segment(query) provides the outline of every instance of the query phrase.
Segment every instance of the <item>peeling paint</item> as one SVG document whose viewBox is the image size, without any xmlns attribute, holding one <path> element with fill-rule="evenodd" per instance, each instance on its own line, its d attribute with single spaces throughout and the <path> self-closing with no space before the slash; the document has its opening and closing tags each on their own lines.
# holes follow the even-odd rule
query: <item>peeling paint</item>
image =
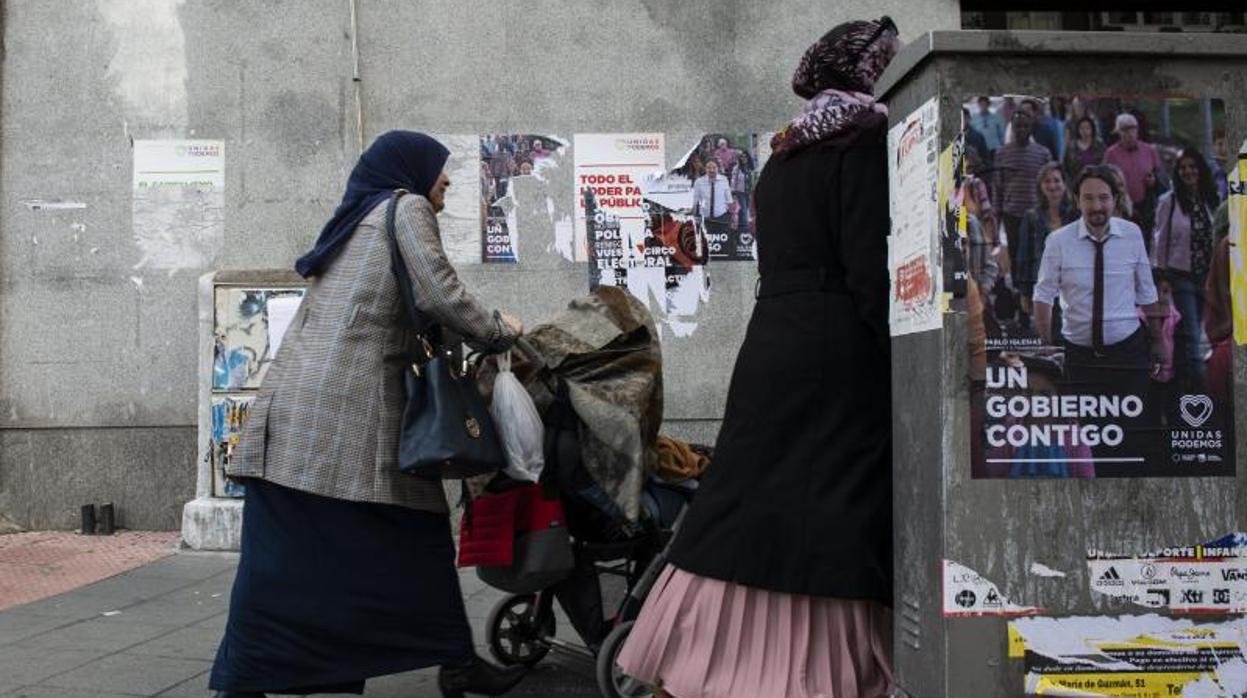
<svg viewBox="0 0 1247 698">
<path fill-rule="evenodd" d="M 1066 573 L 1056 570 L 1037 562 L 1033 562 L 1030 568 L 1030 574 L 1035 576 L 1047 578 L 1062 578 L 1066 577 Z"/>
<path fill-rule="evenodd" d="M 116 50 L 107 68 L 117 94 L 126 108 L 125 131 L 129 135 L 129 122 L 133 121 L 147 133 L 155 132 L 161 135 L 181 135 L 188 122 L 187 60 L 184 33 L 178 16 L 183 0 L 96 0 L 99 11 L 112 29 Z"/>
</svg>

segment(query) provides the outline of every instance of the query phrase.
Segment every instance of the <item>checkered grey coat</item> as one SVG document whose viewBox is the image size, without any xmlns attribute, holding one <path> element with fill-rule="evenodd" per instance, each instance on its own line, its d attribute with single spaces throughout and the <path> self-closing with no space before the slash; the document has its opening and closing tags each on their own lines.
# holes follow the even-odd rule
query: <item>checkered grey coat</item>
<svg viewBox="0 0 1247 698">
<path fill-rule="evenodd" d="M 448 511 L 442 483 L 401 474 L 396 465 L 400 418 L 405 399 L 401 373 L 407 365 L 401 357 L 415 345 L 415 337 L 401 321 L 404 310 L 392 272 L 385 223 L 388 201 L 377 206 L 363 220 L 328 268 L 313 280 L 260 389 L 227 470 L 229 477 L 262 479 L 302 491 L 347 500 L 395 504 L 435 512 Z M 488 313 L 464 288 L 445 255 L 432 205 L 424 196 L 405 195 L 397 205 L 396 236 L 411 278 L 419 308 L 433 319 L 479 348 L 498 352 L 510 346 L 515 339 L 496 311 Z"/>
</svg>

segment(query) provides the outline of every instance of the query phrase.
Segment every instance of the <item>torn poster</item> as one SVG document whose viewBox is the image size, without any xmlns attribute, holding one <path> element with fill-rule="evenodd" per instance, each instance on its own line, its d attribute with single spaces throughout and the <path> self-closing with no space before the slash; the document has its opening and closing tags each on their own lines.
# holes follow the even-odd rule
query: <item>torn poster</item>
<svg viewBox="0 0 1247 698">
<path fill-rule="evenodd" d="M 258 389 L 268 366 L 275 357 L 286 329 L 292 321 L 304 292 L 303 288 L 271 288 L 267 289 L 219 286 L 215 290 L 213 390 Z"/>
<path fill-rule="evenodd" d="M 694 196 L 691 182 L 685 177 L 673 174 L 647 177 L 640 190 L 644 191 L 641 227 L 625 227 L 619 216 L 599 210 L 593 189 L 587 187 L 584 193 L 593 262 L 590 268 L 590 288 L 606 285 L 624 287 L 634 296 L 642 300 L 655 316 L 660 328 L 666 328 L 678 337 L 690 336 L 697 326 L 695 315 L 700 305 L 709 300 L 709 282 L 704 267 L 709 255 L 704 226 L 700 217 L 692 213 Z"/>
<path fill-rule="evenodd" d="M 645 222 L 640 185 L 650 175 L 663 172 L 665 167 L 665 139 L 662 133 L 637 133 L 633 134 L 575 134 L 574 139 L 574 197 L 576 212 L 572 240 L 568 241 L 571 261 L 597 261 L 594 244 L 588 233 L 588 220 L 585 207 L 586 191 L 591 192 L 595 205 L 595 214 L 604 217 L 612 217 L 619 225 L 620 234 L 639 241 L 644 235 Z M 603 249 L 614 249 L 620 246 L 607 243 Z"/>
<path fill-rule="evenodd" d="M 285 334 L 292 322 L 302 301 L 302 294 L 296 295 L 272 295 L 267 299 L 266 307 L 268 323 L 269 352 L 276 358 Z"/>
<path fill-rule="evenodd" d="M 243 493 L 243 486 L 224 478 L 224 472 L 232 453 L 240 438 L 244 424 L 255 394 L 233 394 L 231 395 L 213 395 L 211 399 L 211 438 L 209 456 L 212 464 L 214 496 L 225 497 L 241 497 Z"/>
<path fill-rule="evenodd" d="M 1247 667 L 1242 658 L 1247 639 L 1247 627 L 1242 619 L 1199 625 L 1189 621 L 1149 615 L 1145 616 L 1105 617 L 1027 618 L 1010 622 L 1010 657 L 1024 656 L 1025 690 L 1028 695 L 1070 696 L 1116 696 L 1132 698 L 1204 697 L 1242 695 L 1247 689 Z"/>
<path fill-rule="evenodd" d="M 940 235 L 943 277 L 942 286 L 946 299 L 944 303 L 954 310 L 963 310 L 967 308 L 965 300 L 968 284 L 967 249 L 969 245 L 967 238 L 967 213 L 963 204 L 964 161 L 964 135 L 959 135 L 950 145 L 941 152 L 939 162 L 938 208 L 940 215 Z M 981 288 L 984 281 L 981 268 L 975 270 L 979 275 L 976 281 Z"/>
<path fill-rule="evenodd" d="M 1232 313 L 1233 340 L 1239 345 L 1247 344 L 1247 139 L 1241 148 L 1236 161 L 1227 177 L 1228 209 L 1230 229 L 1227 242 L 1218 242 L 1219 246 L 1228 248 Z M 1220 255 L 1214 252 L 1214 260 Z"/>
<path fill-rule="evenodd" d="M 761 132 L 757 134 L 757 172 L 760 174 L 772 155 L 771 143 L 777 132 Z"/>
<path fill-rule="evenodd" d="M 672 172 L 691 181 L 695 195 L 691 212 L 701 218 L 707 240 L 710 261 L 752 261 L 756 259 L 753 194 L 758 172 L 758 136 L 754 134 L 715 134 L 703 135 L 696 146 L 682 158 Z"/>
<path fill-rule="evenodd" d="M 1247 534 L 1237 533 L 1204 544 L 1168 547 L 1129 556 L 1090 550 L 1087 561 L 1090 587 L 1093 592 L 1112 597 L 1126 599 L 1137 605 L 1149 608 L 1168 609 L 1175 613 L 1206 614 L 1247 613 Z"/>
<path fill-rule="evenodd" d="M 480 190 L 483 219 L 481 261 L 485 263 L 513 263 L 518 261 L 518 241 L 520 233 L 517 224 L 517 209 L 521 204 L 516 195 L 518 188 L 514 186 L 519 179 L 531 177 L 539 182 L 549 183 L 549 171 L 560 166 L 566 154 L 567 142 L 561 139 L 546 135 L 516 134 L 496 134 L 480 136 Z M 548 185 L 539 205 L 554 216 L 554 197 Z M 555 221 L 551 219 L 549 229 L 553 230 Z M 533 201 L 522 202 L 531 206 Z"/>
<path fill-rule="evenodd" d="M 943 616 L 950 617 L 996 616 L 1012 617 L 1038 614 L 1042 610 L 1034 607 L 1018 605 L 1005 598 L 996 585 L 968 567 L 950 560 L 943 560 Z"/>
<path fill-rule="evenodd" d="M 1067 577 L 1065 573 L 1061 571 L 1053 569 L 1039 562 L 1032 562 L 1029 571 L 1030 574 L 1042 578 L 1062 578 Z"/>
<path fill-rule="evenodd" d="M 451 152 L 444 169 L 453 184 L 446 190 L 445 207 L 437 216 L 443 247 L 451 263 L 455 265 L 480 263 L 482 258 L 482 231 L 484 224 L 484 204 L 480 195 L 482 175 L 480 136 L 456 134 L 452 135 L 436 135 L 437 139 Z"/>
<path fill-rule="evenodd" d="M 890 306 L 890 325 L 892 337 L 942 327 L 942 274 L 939 267 L 940 219 L 938 204 L 938 100 L 933 98 L 888 131 L 888 167 L 890 198 L 891 234 L 889 238 L 889 265 L 891 281 Z"/>
<path fill-rule="evenodd" d="M 484 261 L 489 261 L 499 251 L 490 247 L 497 245 L 509 245 L 511 262 L 533 261 L 538 255 L 553 254 L 571 260 L 574 206 L 565 195 L 573 180 L 573 169 L 567 141 L 556 136 L 495 135 L 481 137 L 482 204 L 486 210 Z"/>
<path fill-rule="evenodd" d="M 175 271 L 179 269 L 204 269 L 214 264 L 224 236 L 224 142 L 220 140 L 135 140 L 133 145 L 132 212 L 133 235 L 141 256 L 134 267 Z"/>
</svg>

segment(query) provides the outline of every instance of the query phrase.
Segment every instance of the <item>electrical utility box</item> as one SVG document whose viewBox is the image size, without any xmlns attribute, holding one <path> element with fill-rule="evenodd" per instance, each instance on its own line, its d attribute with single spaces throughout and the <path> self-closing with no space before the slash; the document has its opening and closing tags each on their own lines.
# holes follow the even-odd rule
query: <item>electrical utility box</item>
<svg viewBox="0 0 1247 698">
<path fill-rule="evenodd" d="M 964 31 L 929 33 L 907 46 L 885 73 L 875 94 L 889 108 L 888 163 L 891 203 L 889 249 L 894 410 L 895 664 L 900 696 L 954 698 L 1032 695 L 1161 697 L 1247 695 L 1247 493 L 1241 485 L 1247 437 L 1247 341 L 1243 179 L 1247 178 L 1247 37 L 1240 35 Z"/>
</svg>

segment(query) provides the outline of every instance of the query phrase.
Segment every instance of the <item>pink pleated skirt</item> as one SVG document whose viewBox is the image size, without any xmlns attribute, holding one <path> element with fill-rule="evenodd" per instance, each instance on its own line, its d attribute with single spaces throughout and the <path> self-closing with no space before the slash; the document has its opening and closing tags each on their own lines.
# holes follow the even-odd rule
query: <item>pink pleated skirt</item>
<svg viewBox="0 0 1247 698">
<path fill-rule="evenodd" d="M 893 688 L 891 664 L 891 610 L 878 602 L 805 596 L 767 591 L 694 575 L 668 565 L 654 586 L 617 660 L 622 670 L 629 676 L 663 688 L 675 698 L 874 698 L 888 694 Z"/>
</svg>

